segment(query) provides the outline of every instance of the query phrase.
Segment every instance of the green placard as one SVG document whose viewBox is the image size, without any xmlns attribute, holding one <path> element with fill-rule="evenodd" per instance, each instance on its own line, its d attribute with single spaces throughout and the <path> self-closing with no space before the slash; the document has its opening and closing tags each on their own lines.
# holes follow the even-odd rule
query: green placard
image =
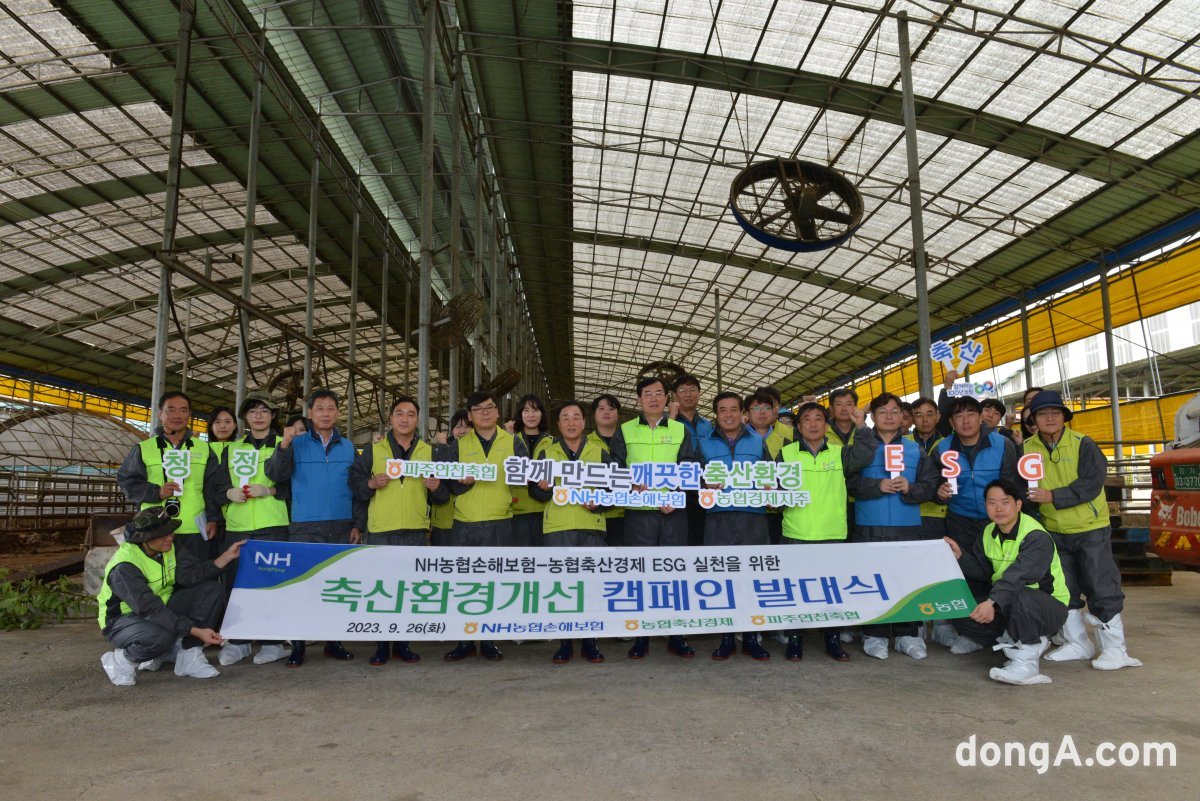
<svg viewBox="0 0 1200 801">
<path fill-rule="evenodd" d="M 1175 488 L 1181 490 L 1200 490 L 1200 465 L 1173 465 L 1172 468 Z"/>
</svg>

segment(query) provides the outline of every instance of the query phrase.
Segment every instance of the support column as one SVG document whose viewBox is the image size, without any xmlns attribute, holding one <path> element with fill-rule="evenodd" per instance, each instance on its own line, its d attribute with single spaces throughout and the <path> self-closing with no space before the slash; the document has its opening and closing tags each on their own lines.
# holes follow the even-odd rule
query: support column
<svg viewBox="0 0 1200 801">
<path fill-rule="evenodd" d="M 920 394 L 927 397 L 933 397 L 931 353 L 931 333 L 928 294 L 919 167 L 910 45 L 907 13 L 901 10 L 897 15 L 902 88 L 902 98 L 908 169 L 908 182 L 913 244 L 913 264 L 915 273 L 918 322 L 918 348 L 917 359 Z"/>
<path fill-rule="evenodd" d="M 1100 283 L 1104 329 L 1105 348 L 1107 360 L 1115 459 L 1119 461 L 1123 458 L 1122 432 L 1118 378 L 1116 361 L 1108 278 L 1108 265 L 1102 260 Z"/>
<path fill-rule="evenodd" d="M 359 292 L 360 224 L 361 220 L 359 210 L 356 205 L 353 218 L 351 253 L 350 324 L 348 350 L 348 358 L 351 364 L 357 365 L 358 298 Z M 355 375 L 351 370 L 348 374 L 347 397 L 347 431 L 349 437 L 353 443 L 356 404 Z M 358 199 L 361 203 L 361 194 Z"/>
<path fill-rule="evenodd" d="M 450 31 L 449 39 L 453 49 L 452 104 L 450 117 L 452 157 L 451 189 L 449 198 L 451 235 L 450 247 L 451 269 L 451 297 L 457 297 L 460 292 L 460 264 L 462 247 L 461 192 L 463 171 L 462 154 L 462 109 L 463 103 L 462 58 L 459 46 L 459 31 L 457 27 Z M 461 348 L 456 344 L 449 350 L 447 420 L 456 411 L 459 398 L 459 367 Z"/>
<path fill-rule="evenodd" d="M 431 308 L 431 280 L 433 264 L 434 232 L 434 186 L 435 147 L 434 138 L 436 37 L 438 8 L 435 0 L 426 0 L 424 12 L 424 68 L 422 98 L 422 171 L 421 183 L 422 203 L 420 246 L 421 250 L 419 294 L 418 373 L 418 402 L 424 416 L 428 418 L 429 407 Z"/>
<path fill-rule="evenodd" d="M 717 388 L 718 394 L 724 390 L 723 383 L 723 371 L 721 321 L 721 311 L 720 292 L 718 288 L 714 292 L 714 326 L 716 363 L 717 377 Z"/>
<path fill-rule="evenodd" d="M 250 301 L 255 240 L 256 235 L 255 222 L 257 199 L 257 171 L 258 167 L 263 79 L 263 65 L 260 59 L 256 61 L 249 132 L 246 190 L 246 208 L 244 218 L 244 239 L 243 243 L 241 297 L 245 301 Z M 238 312 L 239 322 L 239 343 L 235 409 L 240 409 L 245 396 L 248 370 L 248 346 L 249 320 L 244 308 L 240 308 Z"/>
<path fill-rule="evenodd" d="M 315 270 L 317 255 L 316 251 L 317 243 L 320 172 L 320 138 L 314 140 L 314 155 L 311 175 L 308 244 L 306 305 L 305 312 L 305 335 L 311 341 L 314 335 Z M 302 408 L 307 405 L 307 400 L 312 391 L 313 348 L 307 343 L 305 349 L 303 380 L 304 399 Z M 321 114 L 318 108 L 318 119 Z"/>
<path fill-rule="evenodd" d="M 1023 354 L 1025 381 L 1025 389 L 1028 390 L 1033 384 L 1032 357 L 1030 343 L 1028 319 L 1028 313 L 1025 293 L 1021 292 L 1021 301 L 1020 316 L 1023 347 Z"/>
<path fill-rule="evenodd" d="M 165 389 L 169 305 L 168 301 L 171 291 L 171 266 L 175 260 L 174 249 L 178 211 L 179 186 L 182 156 L 183 128 L 186 112 L 187 87 L 190 64 L 190 42 L 195 16 L 195 0 L 181 0 L 180 9 L 175 80 L 167 174 L 167 189 L 165 198 L 155 342 L 152 373 L 150 423 L 152 432 L 158 425 L 158 406 Z"/>
<path fill-rule="evenodd" d="M 475 156 L 476 162 L 476 193 L 473 260 L 474 264 L 474 278 L 475 290 L 481 299 L 484 295 L 483 286 L 483 262 L 484 224 L 484 187 L 482 130 L 481 125 L 476 134 Z M 472 385 L 474 391 L 482 385 L 482 349 L 480 341 L 482 320 L 476 325 L 472 335 L 473 363 L 473 374 Z"/>
<path fill-rule="evenodd" d="M 387 362 L 389 333 L 388 322 L 388 291 L 390 274 L 389 259 L 389 251 L 385 244 L 382 256 L 381 278 L 380 289 L 381 293 L 380 310 L 380 323 L 381 329 L 379 370 L 380 374 L 380 418 L 386 429 L 388 422 L 388 408 L 391 400 L 387 396 Z"/>
</svg>

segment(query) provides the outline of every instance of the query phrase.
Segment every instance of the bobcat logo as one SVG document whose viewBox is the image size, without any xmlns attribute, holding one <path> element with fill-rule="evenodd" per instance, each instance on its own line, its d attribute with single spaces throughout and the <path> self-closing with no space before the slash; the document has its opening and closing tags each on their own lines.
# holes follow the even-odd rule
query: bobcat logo
<svg viewBox="0 0 1200 801">
<path fill-rule="evenodd" d="M 1158 503 L 1159 508 L 1157 514 L 1161 524 L 1166 525 L 1172 522 L 1174 515 L 1174 509 L 1178 502 L 1174 502 L 1167 504 L 1164 500 L 1160 499 Z"/>
</svg>

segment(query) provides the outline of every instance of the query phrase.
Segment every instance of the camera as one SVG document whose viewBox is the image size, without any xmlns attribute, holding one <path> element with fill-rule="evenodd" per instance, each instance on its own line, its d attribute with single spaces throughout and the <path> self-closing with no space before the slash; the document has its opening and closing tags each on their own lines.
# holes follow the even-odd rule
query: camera
<svg viewBox="0 0 1200 801">
<path fill-rule="evenodd" d="M 181 507 L 180 500 L 175 497 L 170 497 L 165 500 L 163 505 L 169 515 L 173 518 L 177 518 L 179 515 Z"/>
</svg>

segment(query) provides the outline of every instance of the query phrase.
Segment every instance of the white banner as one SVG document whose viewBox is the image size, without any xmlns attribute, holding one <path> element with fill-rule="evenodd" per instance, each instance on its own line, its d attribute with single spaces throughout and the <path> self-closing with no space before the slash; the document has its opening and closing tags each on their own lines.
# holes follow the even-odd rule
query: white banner
<svg viewBox="0 0 1200 801">
<path fill-rule="evenodd" d="M 331 545 L 251 541 L 243 548 L 233 592 L 220 633 L 234 639 L 397 640 L 543 639 L 706 633 L 843 626 L 963 617 L 975 606 L 950 547 L 939 541 L 860 544 L 810 544 L 802 546 L 637 548 L 453 548 Z"/>
</svg>

